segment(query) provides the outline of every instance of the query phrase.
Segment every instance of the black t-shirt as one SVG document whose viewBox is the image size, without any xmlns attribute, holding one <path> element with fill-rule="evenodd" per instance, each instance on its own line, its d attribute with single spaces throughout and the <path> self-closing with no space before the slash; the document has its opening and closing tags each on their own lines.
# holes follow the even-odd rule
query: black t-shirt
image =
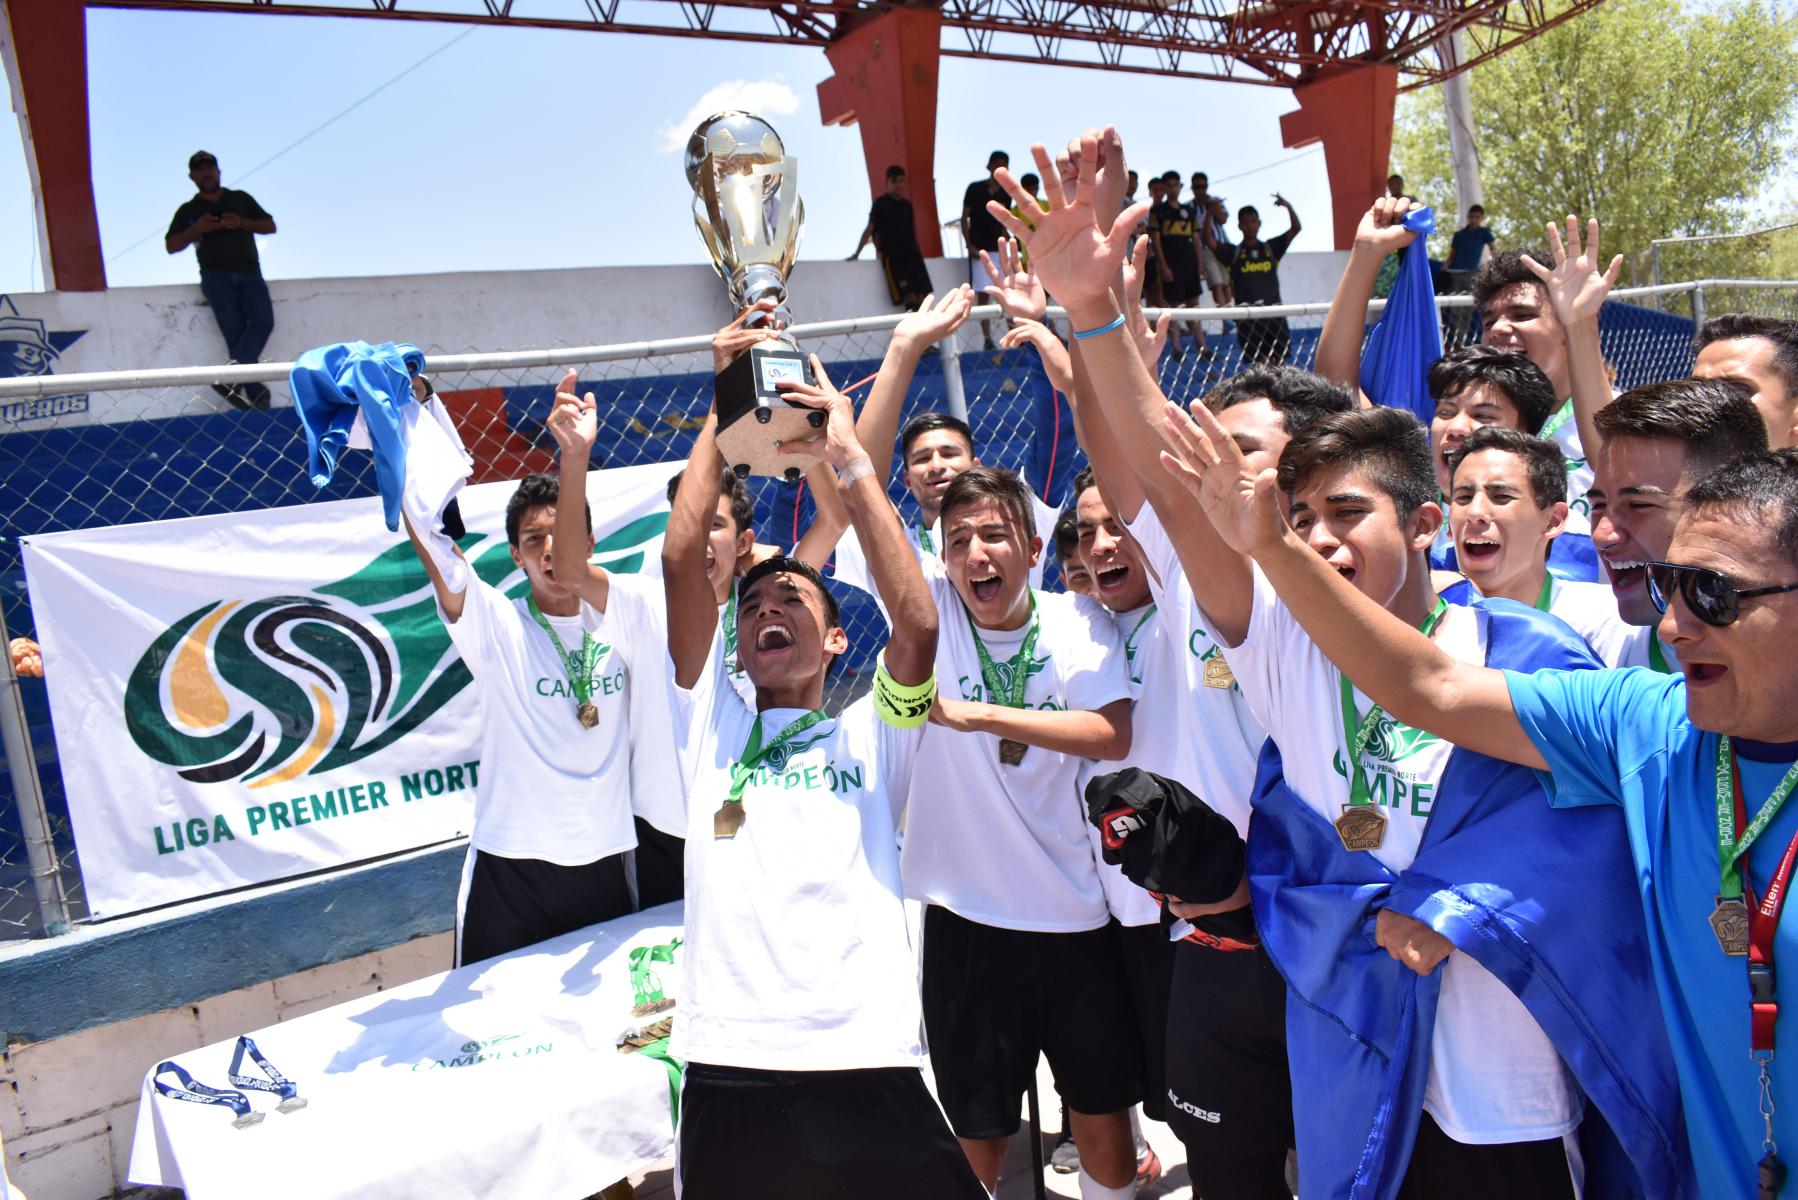
<svg viewBox="0 0 1798 1200">
<path fill-rule="evenodd" d="M 1194 211 L 1191 203 L 1162 201 L 1153 207 L 1150 218 L 1152 229 L 1160 233 L 1163 254 L 1173 263 L 1196 262 L 1194 246 Z"/>
<path fill-rule="evenodd" d="M 963 212 L 969 217 L 969 253 L 979 250 L 996 251 L 1000 240 L 1007 235 L 1004 226 L 987 211 L 986 204 L 989 200 L 997 202 L 1008 209 L 1011 205 L 1010 196 L 990 176 L 970 184 L 964 194 Z"/>
<path fill-rule="evenodd" d="M 194 244 L 200 268 L 260 274 L 260 265 L 253 232 L 241 228 L 234 230 L 220 229 L 203 236 Z M 218 198 L 209 200 L 197 194 L 177 209 L 166 233 L 171 235 L 181 232 L 209 213 L 217 215 L 232 213 L 247 219 L 268 219 L 269 215 L 248 192 L 222 188 Z"/>
<path fill-rule="evenodd" d="M 1235 247 L 1230 269 L 1235 302 L 1239 304 L 1278 304 L 1282 302 L 1276 266 L 1286 253 L 1294 234 L 1290 231 L 1269 241 L 1244 242 Z"/>
<path fill-rule="evenodd" d="M 874 199 L 870 213 L 874 243 L 878 251 L 889 256 L 912 256 L 920 253 L 916 236 L 913 206 L 908 200 L 883 194 Z"/>
</svg>

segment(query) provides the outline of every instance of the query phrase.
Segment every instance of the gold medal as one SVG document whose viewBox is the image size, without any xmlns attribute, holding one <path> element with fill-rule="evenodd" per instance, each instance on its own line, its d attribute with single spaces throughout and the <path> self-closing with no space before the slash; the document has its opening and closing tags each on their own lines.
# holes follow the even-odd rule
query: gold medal
<svg viewBox="0 0 1798 1200">
<path fill-rule="evenodd" d="M 1708 920 L 1721 949 L 1725 955 L 1736 957 L 1746 956 L 1749 949 L 1749 911 L 1744 899 L 1718 896 L 1715 907 Z"/>
<path fill-rule="evenodd" d="M 1334 825 L 1346 851 L 1371 851 L 1379 848 L 1382 844 L 1387 825 L 1387 818 L 1375 807 L 1364 805 L 1343 805 L 1343 815 L 1336 819 Z"/>
<path fill-rule="evenodd" d="M 725 802 L 714 814 L 714 837 L 720 839 L 734 838 L 741 828 L 746 818 L 742 803 L 738 801 Z"/>
<path fill-rule="evenodd" d="M 597 727 L 600 721 L 600 715 L 597 706 L 590 702 L 580 704 L 577 710 L 577 719 L 584 728 L 591 729 Z"/>
<path fill-rule="evenodd" d="M 1009 766 L 1020 766 L 1028 746 L 1024 743 L 1010 739 L 1002 739 L 999 748 L 999 758 L 1002 764 Z"/>
<path fill-rule="evenodd" d="M 1210 688 L 1227 689 L 1234 687 L 1236 682 L 1232 671 L 1227 662 L 1221 654 L 1216 654 L 1205 660 L 1203 685 Z"/>
</svg>

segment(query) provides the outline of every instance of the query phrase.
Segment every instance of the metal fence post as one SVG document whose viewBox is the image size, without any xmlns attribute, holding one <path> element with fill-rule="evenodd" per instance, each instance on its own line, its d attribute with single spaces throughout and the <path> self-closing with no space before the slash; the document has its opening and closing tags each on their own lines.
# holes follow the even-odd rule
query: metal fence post
<svg viewBox="0 0 1798 1200">
<path fill-rule="evenodd" d="M 950 415 L 965 423 L 969 422 L 968 409 L 960 363 L 959 339 L 961 330 L 956 330 L 939 343 L 945 387 Z"/>
<path fill-rule="evenodd" d="M 42 793 L 36 758 L 30 742 L 18 680 L 14 673 L 10 650 L 0 650 L 0 732 L 20 821 L 33 888 L 46 936 L 58 936 L 69 932 L 70 915 Z M 3 614 L 0 610 L 0 646 L 11 643 Z"/>
<path fill-rule="evenodd" d="M 1706 319 L 1706 306 L 1704 289 L 1702 284 L 1696 284 L 1693 288 L 1691 300 L 1693 319 L 1693 330 L 1694 348 L 1696 349 L 1700 339 L 1702 327 Z"/>
</svg>

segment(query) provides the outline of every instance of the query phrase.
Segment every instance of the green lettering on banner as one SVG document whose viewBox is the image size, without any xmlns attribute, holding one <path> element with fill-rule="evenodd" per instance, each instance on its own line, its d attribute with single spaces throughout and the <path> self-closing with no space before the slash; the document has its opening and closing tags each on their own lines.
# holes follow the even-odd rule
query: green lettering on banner
<svg viewBox="0 0 1798 1200">
<path fill-rule="evenodd" d="M 442 795 L 445 789 L 442 771 L 436 768 L 430 768 L 424 774 L 424 783 L 426 792 L 432 796 Z"/>
<path fill-rule="evenodd" d="M 310 823 L 311 819 L 308 805 L 296 796 L 291 802 L 291 811 L 295 828 L 304 826 Z"/>
<path fill-rule="evenodd" d="M 445 768 L 445 774 L 447 789 L 453 791 L 458 791 L 464 789 L 462 767 L 456 765 L 452 765 Z"/>
<path fill-rule="evenodd" d="M 422 799 L 424 794 L 422 786 L 420 773 L 416 772 L 409 775 L 402 775 L 400 779 L 403 800 L 408 803 L 416 799 Z"/>
<path fill-rule="evenodd" d="M 164 827 L 158 825 L 155 829 L 155 839 L 158 855 L 174 854 L 183 848 L 179 841 L 178 832 L 175 836 L 176 844 L 171 846 L 165 843 L 164 834 Z"/>
<path fill-rule="evenodd" d="M 469 771 L 470 788 L 478 788 L 478 771 L 479 761 L 475 760 L 464 764 Z"/>
<path fill-rule="evenodd" d="M 257 836 L 261 830 L 261 826 L 268 820 L 266 809 L 260 805 L 253 805 L 246 809 L 250 836 Z"/>
<path fill-rule="evenodd" d="M 271 831 L 292 827 L 288 803 L 283 801 L 271 801 L 268 807 L 270 826 Z"/>
<path fill-rule="evenodd" d="M 366 792 L 363 784 L 355 784 L 348 790 L 352 805 L 359 805 L 355 811 L 365 811 L 373 807 L 366 804 Z"/>
<path fill-rule="evenodd" d="M 388 802 L 386 795 L 387 788 L 384 782 L 377 780 L 368 783 L 368 787 L 371 801 L 381 807 L 388 807 Z"/>
<path fill-rule="evenodd" d="M 314 821 L 332 818 L 341 815 L 337 792 L 326 792 L 322 798 L 315 794 L 307 796 Z M 295 804 L 296 810 L 300 805 L 296 798 Z"/>
</svg>

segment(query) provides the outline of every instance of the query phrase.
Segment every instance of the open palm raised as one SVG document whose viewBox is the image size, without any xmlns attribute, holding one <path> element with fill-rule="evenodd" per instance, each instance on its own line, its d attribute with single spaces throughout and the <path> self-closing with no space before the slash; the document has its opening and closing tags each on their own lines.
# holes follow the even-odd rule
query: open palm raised
<svg viewBox="0 0 1798 1200">
<path fill-rule="evenodd" d="M 1032 266 L 1043 287 L 1070 308 L 1107 299 L 1136 224 L 1148 210 L 1147 203 L 1137 203 L 1118 217 L 1107 235 L 1099 229 L 1094 203 L 1098 139 L 1091 135 L 1082 138 L 1079 169 L 1073 194 L 1069 195 L 1043 143 L 1031 146 L 1050 208 L 1027 223 L 994 201 L 987 208 L 1028 250 Z M 1037 206 L 1006 168 L 999 168 L 994 177 L 1023 210 Z"/>
<path fill-rule="evenodd" d="M 1232 438 L 1202 402 L 1193 402 L 1190 414 L 1172 401 L 1165 404 L 1163 426 L 1169 448 L 1161 452 L 1162 464 L 1171 476 L 1193 496 L 1219 536 L 1236 552 L 1249 556 L 1279 542 L 1287 527 L 1279 509 L 1275 472 L 1271 468 L 1256 476 Z"/>
</svg>

